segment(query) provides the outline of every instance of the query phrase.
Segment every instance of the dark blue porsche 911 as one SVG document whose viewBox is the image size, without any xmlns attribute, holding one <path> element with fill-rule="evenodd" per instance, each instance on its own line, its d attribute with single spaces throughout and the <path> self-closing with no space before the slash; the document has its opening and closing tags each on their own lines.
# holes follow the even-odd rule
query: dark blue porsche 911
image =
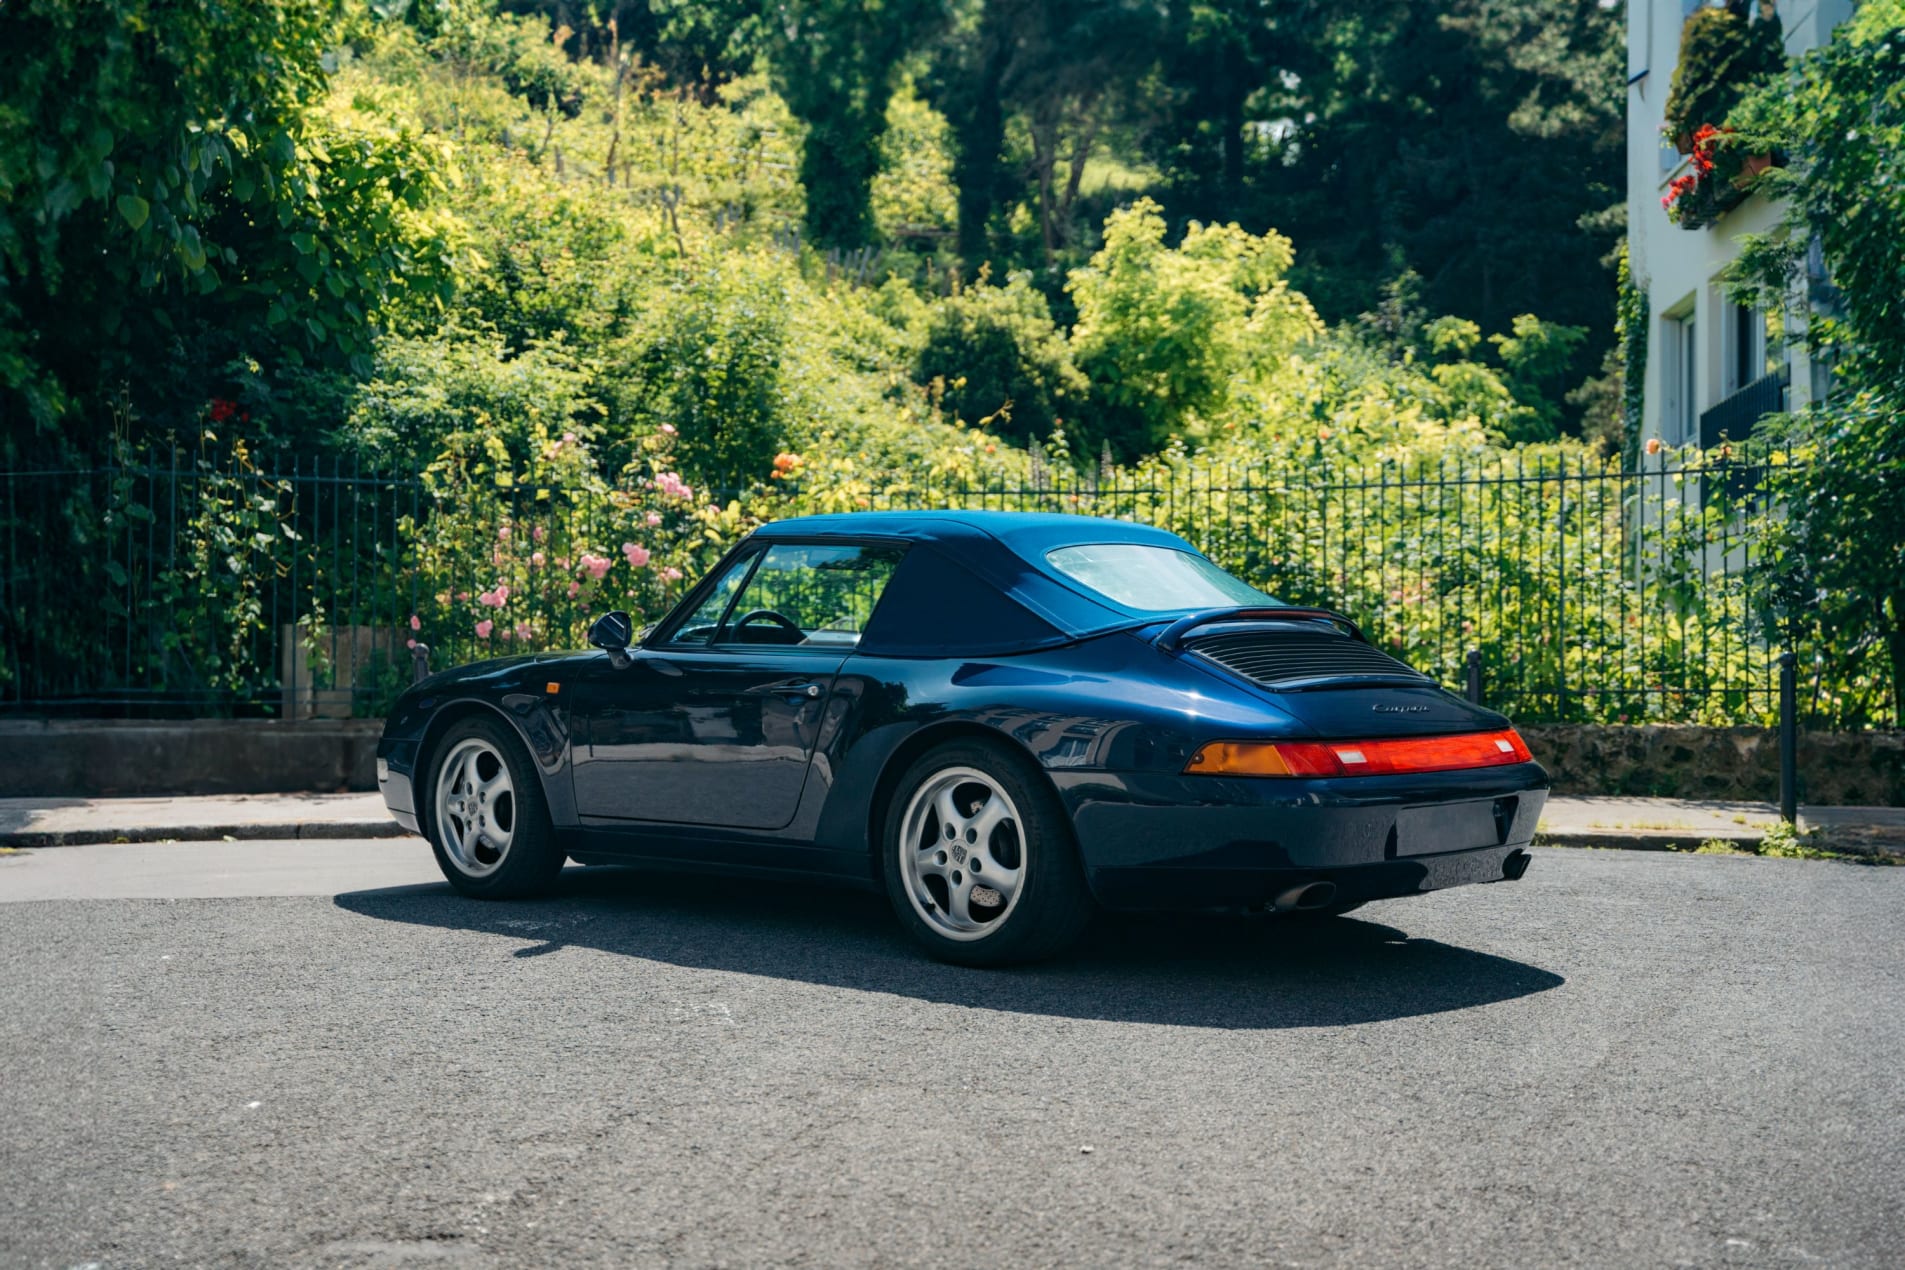
<svg viewBox="0 0 1905 1270">
<path fill-rule="evenodd" d="M 948 512 L 821 515 L 767 525 L 742 542 L 659 624 L 637 636 L 626 613 L 605 614 L 589 632 L 597 652 L 505 658 L 434 674 L 403 694 L 379 744 L 379 782 L 396 819 L 426 835 L 450 884 L 471 897 L 521 897 L 547 889 L 565 863 L 638 863 L 742 873 L 819 875 L 886 892 L 901 922 L 935 957 L 990 965 L 1050 955 L 1076 937 L 1095 908 L 1174 908 L 1338 915 L 1368 900 L 1521 877 L 1549 782 L 1504 717 L 1458 698 L 1369 644 L 1346 616 L 1283 605 L 1227 574 L 1177 536 L 1143 525 L 1073 516 Z"/>
</svg>

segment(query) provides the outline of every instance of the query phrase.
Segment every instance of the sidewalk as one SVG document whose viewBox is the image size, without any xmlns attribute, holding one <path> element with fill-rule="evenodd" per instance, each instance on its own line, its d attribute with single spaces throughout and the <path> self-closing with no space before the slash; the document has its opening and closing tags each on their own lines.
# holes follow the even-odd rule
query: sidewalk
<svg viewBox="0 0 1905 1270">
<path fill-rule="evenodd" d="M 191 797 L 0 799 L 0 847 L 40 847 L 120 842 L 211 841 L 230 839 L 368 838 L 401 836 L 408 833 L 391 818 L 379 793 L 281 794 Z"/>
<path fill-rule="evenodd" d="M 403 836 L 406 832 L 391 819 L 378 793 L 103 799 L 0 799 L 0 846 L 25 847 L 176 840 L 369 838 Z M 1752 850 L 1778 819 L 1776 808 L 1768 803 L 1587 796 L 1550 798 L 1541 822 L 1537 845 L 1653 850 L 1689 850 L 1713 840 Z M 1905 856 L 1905 807 L 1805 807 L 1800 809 L 1800 832 L 1819 834 L 1832 849 Z"/>
</svg>

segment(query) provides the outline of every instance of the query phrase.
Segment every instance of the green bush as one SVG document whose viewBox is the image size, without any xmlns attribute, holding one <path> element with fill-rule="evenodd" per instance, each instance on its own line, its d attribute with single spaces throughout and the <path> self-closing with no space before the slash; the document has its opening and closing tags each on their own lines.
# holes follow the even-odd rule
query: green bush
<svg viewBox="0 0 1905 1270">
<path fill-rule="evenodd" d="M 1116 453 L 1132 456 L 1157 449 L 1175 434 L 1193 440 L 1207 437 L 1232 406 L 1238 380 L 1274 363 L 1319 328 L 1313 309 L 1282 280 L 1294 256 L 1289 240 L 1273 232 L 1254 236 L 1234 226 L 1191 226 L 1178 247 L 1167 247 L 1161 206 L 1148 198 L 1107 217 L 1102 248 L 1066 284 L 1078 310 L 1072 337 L 1074 356 L 1091 383 L 1091 406 L 1079 432 L 1088 444 L 1108 443 Z"/>
<path fill-rule="evenodd" d="M 652 301 L 643 321 L 618 352 L 622 368 L 613 389 L 617 429 L 638 431 L 667 425 L 678 430 L 680 459 L 685 469 L 702 480 L 730 485 L 764 477 L 786 440 L 799 430 L 786 379 L 793 280 L 788 266 L 763 253 L 736 253 L 707 261 L 668 283 Z"/>
<path fill-rule="evenodd" d="M 1088 385 L 1074 364 L 1065 336 L 1054 325 L 1046 298 L 1020 273 L 1002 287 L 988 285 L 984 280 L 931 307 L 926 338 L 913 367 L 919 383 L 943 385 L 943 402 L 956 419 L 986 427 L 1019 443 L 1049 440 L 1054 427 L 1084 403 Z"/>
<path fill-rule="evenodd" d="M 1785 57 L 1778 14 L 1768 13 L 1757 21 L 1749 21 L 1744 0 L 1734 0 L 1723 8 L 1701 7 L 1689 16 L 1682 29 L 1679 52 L 1664 113 L 1667 134 L 1683 154 L 1692 152 L 1692 136 L 1702 124 L 1720 125 L 1732 108 L 1752 89 L 1785 66 Z"/>
</svg>

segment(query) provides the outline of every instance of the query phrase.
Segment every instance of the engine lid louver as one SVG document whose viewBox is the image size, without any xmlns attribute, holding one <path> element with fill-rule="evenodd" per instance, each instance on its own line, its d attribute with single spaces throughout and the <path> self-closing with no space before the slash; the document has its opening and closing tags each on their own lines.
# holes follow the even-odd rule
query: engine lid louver
<svg viewBox="0 0 1905 1270">
<path fill-rule="evenodd" d="M 1330 632 L 1312 630 L 1238 631 L 1187 640 L 1186 648 L 1238 675 L 1271 689 L 1291 690 L 1349 680 L 1419 683 L 1432 682 L 1428 677 L 1366 643 Z"/>
</svg>

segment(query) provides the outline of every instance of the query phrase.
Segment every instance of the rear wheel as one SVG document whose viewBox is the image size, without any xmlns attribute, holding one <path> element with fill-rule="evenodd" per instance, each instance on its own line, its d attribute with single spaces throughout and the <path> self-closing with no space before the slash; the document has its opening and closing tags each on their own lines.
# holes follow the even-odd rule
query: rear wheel
<svg viewBox="0 0 1905 1270">
<path fill-rule="evenodd" d="M 450 885 L 467 896 L 498 899 L 527 897 L 548 891 L 565 859 L 555 842 L 539 777 L 521 741 L 502 724 L 479 716 L 454 724 L 435 752 L 429 800 L 429 838 L 438 863 Z"/>
<path fill-rule="evenodd" d="M 1060 951 L 1080 934 L 1094 911 L 1068 823 L 1055 795 L 1022 758 L 995 744 L 963 740 L 937 747 L 913 763 L 901 780 L 886 817 L 883 870 L 889 898 L 903 926 L 934 957 L 959 964 L 985 966 L 1041 959 Z"/>
</svg>

